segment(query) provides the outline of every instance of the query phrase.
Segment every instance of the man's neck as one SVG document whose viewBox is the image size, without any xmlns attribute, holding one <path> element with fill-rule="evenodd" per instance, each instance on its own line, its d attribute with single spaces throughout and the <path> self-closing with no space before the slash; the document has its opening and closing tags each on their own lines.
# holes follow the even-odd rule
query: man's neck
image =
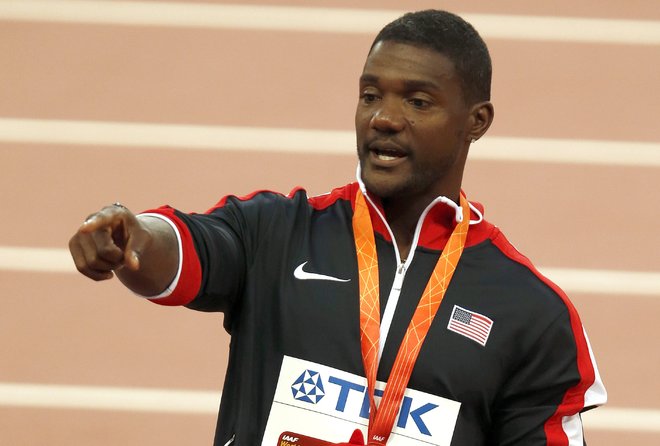
<svg viewBox="0 0 660 446">
<path fill-rule="evenodd" d="M 416 227 L 422 212 L 429 203 L 413 205 L 409 202 L 401 202 L 404 200 L 383 200 L 383 206 L 388 224 L 393 232 L 402 261 L 408 257 L 412 244 Z"/>
<path fill-rule="evenodd" d="M 422 214 L 426 208 L 437 196 L 422 200 L 409 198 L 395 199 L 383 199 L 382 203 L 387 222 L 393 233 L 396 240 L 397 247 L 402 261 L 409 256 L 417 225 Z M 457 202 L 458 200 L 458 195 L 455 197 L 447 196 Z"/>
</svg>

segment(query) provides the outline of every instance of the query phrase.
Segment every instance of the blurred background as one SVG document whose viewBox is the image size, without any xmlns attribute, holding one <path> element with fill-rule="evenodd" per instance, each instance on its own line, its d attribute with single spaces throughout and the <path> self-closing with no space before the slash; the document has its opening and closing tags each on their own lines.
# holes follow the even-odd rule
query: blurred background
<svg viewBox="0 0 660 446">
<path fill-rule="evenodd" d="M 152 305 L 124 290 L 116 281 L 94 283 L 77 274 L 67 252 L 67 241 L 88 214 L 118 200 L 136 212 L 167 203 L 185 211 L 204 212 L 226 194 L 244 194 L 260 188 L 287 192 L 299 184 L 315 195 L 353 180 L 356 163 L 353 127 L 358 77 L 373 37 L 384 24 L 408 10 L 436 7 L 459 13 L 474 24 L 490 47 L 494 65 L 493 98 L 497 117 L 488 135 L 472 146 L 464 187 L 470 198 L 486 204 L 486 217 L 500 227 L 514 244 L 570 295 L 582 317 L 611 400 L 607 406 L 584 416 L 587 438 L 592 445 L 660 445 L 660 334 L 660 198 L 660 7 L 657 0 L 531 2 L 523 0 L 481 1 L 323 1 L 283 0 L 159 2 L 153 1 L 0 1 L 0 445 L 211 445 L 229 345 L 220 315 Z"/>
</svg>

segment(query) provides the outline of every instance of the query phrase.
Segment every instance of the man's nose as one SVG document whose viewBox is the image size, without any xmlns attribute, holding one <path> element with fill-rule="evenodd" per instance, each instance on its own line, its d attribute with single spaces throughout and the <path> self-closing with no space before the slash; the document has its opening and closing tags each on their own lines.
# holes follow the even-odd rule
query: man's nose
<svg viewBox="0 0 660 446">
<path fill-rule="evenodd" d="M 402 104 L 394 100 L 384 100 L 381 102 L 380 106 L 374 113 L 371 120 L 371 127 L 382 132 L 394 133 L 402 131 L 405 126 L 405 119 L 402 108 Z"/>
</svg>

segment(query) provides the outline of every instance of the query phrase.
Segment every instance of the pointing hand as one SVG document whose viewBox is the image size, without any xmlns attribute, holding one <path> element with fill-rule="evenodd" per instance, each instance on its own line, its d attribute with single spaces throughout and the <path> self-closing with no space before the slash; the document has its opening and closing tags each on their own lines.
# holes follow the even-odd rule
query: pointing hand
<svg viewBox="0 0 660 446">
<path fill-rule="evenodd" d="M 138 271 L 140 267 L 140 254 L 151 244 L 151 234 L 133 213 L 119 203 L 114 203 L 89 216 L 70 240 L 69 247 L 76 267 L 81 273 L 90 278 L 97 281 L 110 279 L 114 276 L 112 272 L 125 267 L 132 271 Z"/>
</svg>

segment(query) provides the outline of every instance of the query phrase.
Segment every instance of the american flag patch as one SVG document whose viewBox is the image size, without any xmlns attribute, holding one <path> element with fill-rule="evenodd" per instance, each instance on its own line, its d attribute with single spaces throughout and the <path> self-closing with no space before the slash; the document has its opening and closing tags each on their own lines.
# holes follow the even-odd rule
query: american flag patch
<svg viewBox="0 0 660 446">
<path fill-rule="evenodd" d="M 471 311 L 455 305 L 454 307 L 447 327 L 449 330 L 469 338 L 482 345 L 485 346 L 489 336 L 493 323 L 491 319 L 483 315 Z"/>
</svg>

